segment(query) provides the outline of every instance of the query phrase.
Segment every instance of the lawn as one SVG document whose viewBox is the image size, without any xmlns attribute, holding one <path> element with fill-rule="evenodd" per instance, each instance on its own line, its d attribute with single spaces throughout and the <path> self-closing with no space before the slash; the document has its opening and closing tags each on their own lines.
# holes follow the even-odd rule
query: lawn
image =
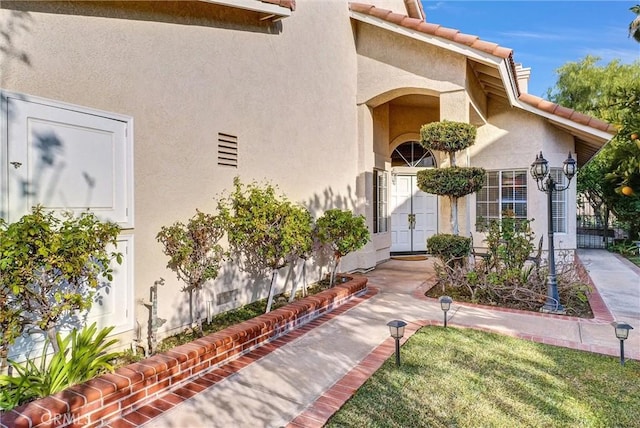
<svg viewBox="0 0 640 428">
<path fill-rule="evenodd" d="M 628 361 L 622 367 L 617 358 L 540 344 L 495 334 L 466 329 L 435 327 L 425 327 L 412 336 L 401 348 L 402 366 L 395 367 L 395 358 L 391 357 L 328 422 L 327 427 L 602 427 L 640 427 L 640 362 Z"/>
</svg>

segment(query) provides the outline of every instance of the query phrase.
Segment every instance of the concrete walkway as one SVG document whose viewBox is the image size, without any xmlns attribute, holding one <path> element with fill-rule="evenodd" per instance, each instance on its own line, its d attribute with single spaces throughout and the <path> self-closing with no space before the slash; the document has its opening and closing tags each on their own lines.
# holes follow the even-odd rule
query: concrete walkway
<svg viewBox="0 0 640 428">
<path fill-rule="evenodd" d="M 297 338 L 278 342 L 273 351 L 225 379 L 172 407 L 152 409 L 157 411 L 115 421 L 109 426 L 116 427 L 140 426 L 151 427 L 320 427 L 394 351 L 386 323 L 394 318 L 408 321 L 407 336 L 422 326 L 442 323 L 443 315 L 437 302 L 422 295 L 433 272 L 433 260 L 424 261 L 388 261 L 368 274 L 370 292 L 336 314 L 332 314 Z M 585 265 L 602 298 L 593 320 L 586 320 L 560 316 L 499 309 L 454 303 L 449 314 L 449 325 L 492 331 L 546 343 L 618 356 L 619 343 L 610 324 L 613 319 L 629 322 L 634 328 L 624 346 L 627 358 L 640 359 L 640 269 L 604 250 L 580 250 L 578 254 Z"/>
</svg>

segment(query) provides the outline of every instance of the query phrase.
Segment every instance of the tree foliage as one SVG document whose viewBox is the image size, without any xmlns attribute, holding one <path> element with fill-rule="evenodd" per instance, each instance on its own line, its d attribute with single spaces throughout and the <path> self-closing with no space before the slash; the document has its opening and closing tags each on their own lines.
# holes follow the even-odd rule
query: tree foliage
<svg viewBox="0 0 640 428">
<path fill-rule="evenodd" d="M 636 5 L 632 7 L 631 6 L 630 11 L 636 14 L 635 18 L 629 25 L 629 37 L 631 37 L 640 44 L 640 5 Z"/>
<path fill-rule="evenodd" d="M 558 78 L 555 87 L 548 91 L 549 100 L 614 124 L 619 130 L 616 136 L 586 165 L 577 174 L 578 192 L 586 197 L 594 209 L 604 218 L 608 212 L 613 212 L 620 221 L 628 222 L 630 236 L 635 237 L 640 229 L 640 183 L 640 144 L 637 137 L 640 132 L 640 60 L 630 64 L 623 64 L 618 60 L 614 60 L 607 64 L 600 66 L 598 57 L 588 56 L 580 61 L 567 63 L 557 70 Z M 633 194 L 627 196 L 621 191 L 627 186 L 631 188 Z"/>
<path fill-rule="evenodd" d="M 198 331 L 201 331 L 200 300 L 200 292 L 207 280 L 215 279 L 218 275 L 219 269 L 224 257 L 224 252 L 219 242 L 224 234 L 224 225 L 219 217 L 201 212 L 197 210 L 196 214 L 185 224 L 177 222 L 167 227 L 162 227 L 156 238 L 162 244 L 165 255 L 170 257 L 167 267 L 176 272 L 178 279 L 183 281 L 188 285 L 182 290 L 189 292 L 191 298 L 196 297 L 190 307 L 191 323 L 197 323 Z"/>
<path fill-rule="evenodd" d="M 321 217 L 317 219 L 315 233 L 320 243 L 330 247 L 334 256 L 334 266 L 330 281 L 332 286 L 334 283 L 337 268 L 342 257 L 363 247 L 370 239 L 370 234 L 366 226 L 365 218 L 361 215 L 355 215 L 349 210 L 331 209 L 326 211 Z"/>
<path fill-rule="evenodd" d="M 237 176 L 234 180 L 234 190 L 229 196 L 219 201 L 218 208 L 224 223 L 230 245 L 233 253 L 242 257 L 245 269 L 254 272 L 264 272 L 270 268 L 272 275 L 267 312 L 270 311 L 277 274 L 277 270 L 285 266 L 290 262 L 310 252 L 312 244 L 312 218 L 308 210 L 289 201 L 283 196 L 276 195 L 276 188 L 269 184 L 252 183 L 244 185 Z"/>
<path fill-rule="evenodd" d="M 77 217 L 65 212 L 59 217 L 37 205 L 19 221 L 10 224 L 0 219 L 0 329 L 1 336 L 0 353 L 5 355 L 8 347 L 21 335 L 30 330 L 45 332 L 55 348 L 55 331 L 63 323 L 76 321 L 91 308 L 96 290 L 103 285 L 100 278 L 112 281 L 112 270 L 109 263 L 114 259 L 121 264 L 121 254 L 107 251 L 108 246 L 116 247 L 116 239 L 120 230 L 117 224 L 99 221 L 92 213 L 84 213 Z"/>
</svg>

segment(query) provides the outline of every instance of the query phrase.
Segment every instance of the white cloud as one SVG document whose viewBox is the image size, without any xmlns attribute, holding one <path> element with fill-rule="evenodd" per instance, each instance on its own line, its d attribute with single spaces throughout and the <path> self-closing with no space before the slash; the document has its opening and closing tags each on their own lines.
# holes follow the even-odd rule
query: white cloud
<svg viewBox="0 0 640 428">
<path fill-rule="evenodd" d="M 575 35 L 567 33 L 560 33 L 556 31 L 551 31 L 541 30 L 536 32 L 528 31 L 520 31 L 500 32 L 499 34 L 504 37 L 513 38 L 525 39 L 544 40 L 552 40 L 556 41 L 561 40 L 575 40 L 582 39 L 582 37 Z"/>
<path fill-rule="evenodd" d="M 432 3 L 423 2 L 423 6 L 425 10 L 437 10 L 445 6 L 444 2 L 438 2 L 434 4 Z"/>
<path fill-rule="evenodd" d="M 637 49 L 607 48 L 592 48 L 583 50 L 584 56 L 589 55 L 595 56 L 601 58 L 603 62 L 608 62 L 614 59 L 620 59 L 624 63 L 629 63 L 640 60 L 640 45 Z"/>
</svg>

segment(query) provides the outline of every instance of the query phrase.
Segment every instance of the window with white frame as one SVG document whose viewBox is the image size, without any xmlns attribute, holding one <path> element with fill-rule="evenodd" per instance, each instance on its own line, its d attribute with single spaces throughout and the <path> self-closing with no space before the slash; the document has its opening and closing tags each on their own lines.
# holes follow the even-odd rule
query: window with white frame
<svg viewBox="0 0 640 428">
<path fill-rule="evenodd" d="M 527 219 L 527 170 L 503 170 L 501 171 L 487 171 L 485 179 L 485 184 L 481 190 L 476 193 L 476 230 L 483 231 L 490 220 L 500 220 L 506 212 L 512 213 L 516 219 Z"/>
<path fill-rule="evenodd" d="M 557 233 L 567 233 L 567 207 L 566 192 L 561 191 L 557 191 L 552 193 L 552 199 L 553 215 L 552 219 L 553 227 L 553 231 Z M 567 180 L 561 168 L 551 168 L 550 171 L 551 178 L 556 182 L 558 187 L 562 188 L 567 185 Z"/>
<path fill-rule="evenodd" d="M 387 197 L 388 193 L 387 186 L 387 172 L 375 169 L 373 172 L 373 199 L 374 203 L 373 222 L 374 233 L 382 233 L 388 231 L 388 202 Z"/>
</svg>

